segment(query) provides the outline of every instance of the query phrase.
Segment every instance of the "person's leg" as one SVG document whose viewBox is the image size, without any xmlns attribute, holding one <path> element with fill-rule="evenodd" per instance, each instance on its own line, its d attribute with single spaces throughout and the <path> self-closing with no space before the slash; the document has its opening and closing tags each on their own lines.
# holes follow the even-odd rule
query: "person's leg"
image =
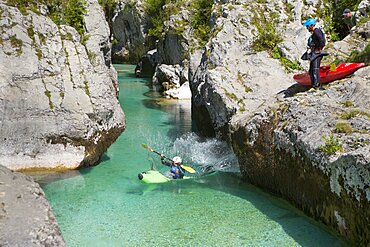
<svg viewBox="0 0 370 247">
<path fill-rule="evenodd" d="M 318 56 L 317 58 L 312 61 L 312 75 L 311 79 L 312 85 L 315 89 L 316 88 L 320 86 L 320 76 L 319 72 L 322 56 Z"/>
<path fill-rule="evenodd" d="M 311 85 L 314 85 L 314 78 L 313 71 L 314 67 L 313 62 L 315 61 L 310 61 L 310 65 L 309 70 L 308 72 L 311 80 Z"/>
</svg>

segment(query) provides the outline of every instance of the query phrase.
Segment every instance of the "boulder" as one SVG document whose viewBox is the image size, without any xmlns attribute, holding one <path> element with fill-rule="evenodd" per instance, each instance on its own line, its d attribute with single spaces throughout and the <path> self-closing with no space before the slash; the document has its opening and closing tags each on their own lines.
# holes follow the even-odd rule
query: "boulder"
<svg viewBox="0 0 370 247">
<path fill-rule="evenodd" d="M 13 172 L 5 167 L 0 165 L 0 239 L 0 244 L 5 247 L 16 246 L 66 246 L 60 230 L 57 224 L 55 217 L 47 200 L 44 193 L 38 184 L 30 177 L 17 172 Z"/>
<path fill-rule="evenodd" d="M 153 77 L 153 86 L 158 90 L 164 92 L 164 96 L 165 95 L 172 98 L 181 99 L 191 99 L 191 94 L 187 77 L 186 69 L 179 65 L 169 65 L 163 64 L 156 67 L 156 71 Z"/>
</svg>

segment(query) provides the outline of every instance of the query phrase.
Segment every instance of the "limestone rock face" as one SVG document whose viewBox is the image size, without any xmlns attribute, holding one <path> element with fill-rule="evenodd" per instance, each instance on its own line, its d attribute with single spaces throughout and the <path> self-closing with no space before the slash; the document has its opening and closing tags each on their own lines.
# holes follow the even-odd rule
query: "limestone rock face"
<svg viewBox="0 0 370 247">
<path fill-rule="evenodd" d="M 192 94 L 192 116 L 202 134 L 219 136 L 231 143 L 238 159 L 243 177 L 248 181 L 266 190 L 282 196 L 309 215 L 326 224 L 351 241 L 360 246 L 370 245 L 370 203 L 370 152 L 369 119 L 370 72 L 368 68 L 361 69 L 350 79 L 346 79 L 330 84 L 319 91 L 309 92 L 295 84 L 291 74 L 284 70 L 279 60 L 272 58 L 268 52 L 257 52 L 251 47 L 260 32 L 258 25 L 253 19 L 260 11 L 266 18 L 269 14 L 277 12 L 276 30 L 284 30 L 283 40 L 278 46 L 279 53 L 292 61 L 299 59 L 305 49 L 309 33 L 301 26 L 303 13 L 314 13 L 319 7 L 320 1 L 269 1 L 263 4 L 252 1 L 215 1 L 214 12 L 211 18 L 213 27 L 211 39 L 206 46 L 199 65 L 190 64 L 189 77 Z M 367 46 L 368 41 L 348 36 L 341 44 L 334 43 L 331 53 L 339 53 L 341 47 L 345 46 L 348 53 L 356 47 L 360 50 Z M 299 61 L 306 69 L 309 63 Z M 337 152 L 329 153 L 336 148 Z"/>
<path fill-rule="evenodd" d="M 370 128 L 369 108 L 370 98 L 370 68 L 365 68 L 358 71 L 353 78 L 342 80 L 321 91 L 300 93 L 282 98 L 268 109 L 257 113 L 250 119 L 240 119 L 232 123 L 231 137 L 233 148 L 239 160 L 240 167 L 245 179 L 267 190 L 280 195 L 290 201 L 311 216 L 335 229 L 342 235 L 360 246 L 367 246 L 370 242 L 370 136 L 369 132 Z M 338 148 L 337 152 L 329 151 L 334 148 Z"/>
<path fill-rule="evenodd" d="M 196 44 L 196 40 L 192 36 L 192 30 L 189 24 L 190 18 L 190 14 L 188 10 L 182 9 L 178 14 L 171 16 L 169 20 L 165 23 L 164 34 L 159 40 L 157 47 L 158 54 L 159 58 L 159 64 L 165 64 L 172 65 L 179 64 L 184 65 L 189 58 L 190 52 L 190 48 Z"/>
<path fill-rule="evenodd" d="M 47 201 L 44 193 L 38 184 L 32 180 L 32 178 L 17 172 L 13 172 L 5 167 L 0 165 L 0 239 L 0 245 L 5 247 L 16 246 L 66 246 L 55 218 Z"/>
<path fill-rule="evenodd" d="M 80 43 L 80 37 L 76 30 L 68 26 L 57 26 L 48 18 L 29 11 L 28 15 L 24 15 L 16 8 L 0 3 L 1 15 L 0 27 L 1 31 L 0 60 L 0 140 L 0 164 L 14 170 L 36 168 L 64 169 L 96 164 L 103 153 L 125 128 L 124 115 L 117 100 L 117 87 L 114 69 L 111 65 L 109 58 L 109 30 L 97 0 L 88 0 L 87 5 L 88 12 L 85 21 L 88 39 L 85 46 Z"/>
<path fill-rule="evenodd" d="M 159 77 L 162 73 L 155 73 L 153 76 L 153 82 L 160 85 L 159 89 L 163 90 L 164 95 L 171 98 L 180 99 L 191 99 L 191 93 L 188 79 L 189 69 L 189 65 L 193 59 L 199 64 L 200 57 L 199 50 L 197 43 L 198 42 L 194 37 L 193 31 L 189 24 L 191 18 L 190 13 L 185 7 L 188 3 L 187 1 L 182 9 L 175 15 L 171 16 L 169 20 L 165 24 L 164 33 L 157 43 L 158 63 L 156 71 L 160 71 L 164 68 L 172 67 L 173 73 L 177 75 L 175 76 L 168 75 L 166 81 Z"/>
<path fill-rule="evenodd" d="M 167 95 L 172 98 L 181 99 L 191 99 L 191 94 L 187 77 L 187 69 L 179 65 L 170 65 L 162 64 L 156 67 L 156 71 L 153 77 L 153 83 L 154 87 L 157 87 L 160 91 L 164 91 L 166 96 Z"/>
<path fill-rule="evenodd" d="M 149 50 L 145 43 L 147 38 L 147 22 L 142 5 L 143 5 L 141 1 L 137 1 L 131 2 L 124 3 L 121 10 L 114 16 L 113 21 L 113 35 L 115 39 L 112 50 L 113 50 L 113 58 L 117 61 L 121 61 L 137 63 L 144 54 Z"/>
<path fill-rule="evenodd" d="M 277 93 L 289 87 L 293 82 L 290 76 L 288 76 L 280 64 L 278 60 L 271 58 L 267 52 L 254 52 L 251 46 L 257 28 L 253 25 L 252 16 L 246 9 L 257 9 L 253 2 L 248 5 L 222 5 L 214 8 L 222 10 L 222 14 L 214 14 L 221 17 L 214 19 L 213 37 L 208 44 L 200 65 L 192 78 L 190 85 L 192 90 L 193 98 L 193 106 L 195 117 L 205 121 L 212 122 L 211 129 L 203 124 L 198 123 L 202 132 L 206 134 L 212 134 L 214 129 L 220 135 L 226 135 L 230 120 L 234 117 L 247 117 L 257 111 L 262 109 L 272 101 Z M 204 111 L 209 112 L 210 120 L 204 120 Z M 298 50 L 291 41 L 293 47 L 288 50 Z M 297 30 L 303 29 L 301 26 L 296 26 Z M 226 10 L 228 14 L 223 14 Z M 305 48 L 303 47 L 302 54 Z"/>
</svg>

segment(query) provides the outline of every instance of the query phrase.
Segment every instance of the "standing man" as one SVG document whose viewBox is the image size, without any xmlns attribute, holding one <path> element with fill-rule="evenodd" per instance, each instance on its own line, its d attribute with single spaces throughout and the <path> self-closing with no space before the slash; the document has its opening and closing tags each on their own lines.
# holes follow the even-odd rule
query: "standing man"
<svg viewBox="0 0 370 247">
<path fill-rule="evenodd" d="M 316 88 L 320 86 L 320 78 L 319 71 L 320 65 L 322 58 L 324 55 L 328 55 L 328 53 L 326 53 L 322 52 L 323 46 L 324 48 L 326 42 L 324 33 L 323 32 L 320 28 L 315 27 L 316 23 L 316 19 L 311 18 L 307 20 L 306 20 L 304 24 L 303 24 L 311 34 L 311 35 L 308 40 L 308 44 L 307 45 L 310 50 L 310 52 L 308 56 L 310 61 L 309 75 L 310 75 L 312 87 Z"/>
<path fill-rule="evenodd" d="M 347 8 L 347 9 L 344 10 L 343 14 L 344 18 L 344 22 L 347 26 L 349 30 L 350 31 L 358 23 L 359 19 L 359 14 L 356 12 L 351 12 L 351 10 Z"/>
</svg>

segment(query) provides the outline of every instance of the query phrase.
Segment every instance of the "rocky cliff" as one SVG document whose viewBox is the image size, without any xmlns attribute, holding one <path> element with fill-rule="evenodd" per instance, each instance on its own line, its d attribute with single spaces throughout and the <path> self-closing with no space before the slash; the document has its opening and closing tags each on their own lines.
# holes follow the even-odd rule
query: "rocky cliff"
<svg viewBox="0 0 370 247">
<path fill-rule="evenodd" d="M 23 174 L 17 172 L 13 172 L 5 167 L 0 165 L 0 241 L 0 246 L 66 246 L 55 218 L 45 197 L 44 193 L 38 184 L 34 182 L 31 178 Z"/>
<path fill-rule="evenodd" d="M 370 70 L 366 68 L 360 70 L 351 78 L 332 83 L 318 91 L 306 92 L 308 89 L 297 86 L 292 78 L 292 72 L 298 69 L 292 63 L 307 69 L 307 65 L 302 61 L 295 61 L 305 50 L 305 45 L 309 34 L 301 24 L 307 13 L 316 13 L 322 8 L 319 3 L 310 3 L 298 1 L 216 1 L 211 19 L 213 26 L 211 39 L 206 46 L 200 64 L 195 71 L 191 71 L 189 78 L 193 96 L 192 100 L 193 116 L 199 129 L 206 135 L 215 135 L 226 139 L 232 146 L 238 158 L 242 174 L 245 180 L 288 200 L 309 215 L 328 225 L 357 245 L 366 246 L 370 244 L 369 212 L 370 200 L 370 139 L 369 130 L 370 116 L 369 105 L 370 83 Z M 337 43 L 329 43 L 328 49 L 333 55 L 324 62 L 349 56 L 351 51 L 364 49 L 370 43 L 366 39 L 368 31 L 362 26 L 349 37 Z M 268 45 L 276 37 L 276 45 L 273 49 Z M 268 51 L 259 51 L 262 45 L 266 45 Z M 286 66 L 287 59 L 291 62 L 290 66 Z"/>
<path fill-rule="evenodd" d="M 144 13 L 142 1 L 137 1 L 135 2 L 126 2 L 119 6 L 118 10 L 112 21 L 113 25 L 112 27 L 114 40 L 114 43 L 112 48 L 113 52 L 113 57 L 115 61 L 121 61 L 128 62 L 137 63 L 141 58 L 149 49 L 147 33 L 148 27 L 147 18 Z"/>
<path fill-rule="evenodd" d="M 83 40 L 74 28 L 64 25 L 58 26 L 45 15 L 35 13 L 29 10 L 21 11 L 17 8 L 8 6 L 5 1 L 0 1 L 0 117 L 0 140 L 0 164 L 14 170 L 29 169 L 69 169 L 96 164 L 107 147 L 118 137 L 125 127 L 124 115 L 116 98 L 118 91 L 116 75 L 110 61 L 109 29 L 105 21 L 104 14 L 97 0 L 88 0 L 86 4 L 86 14 L 84 15 L 85 35 Z"/>
<path fill-rule="evenodd" d="M 141 61 L 143 71 L 145 76 L 150 75 L 154 70 L 153 81 L 155 89 L 162 92 L 168 97 L 186 99 L 190 99 L 191 95 L 188 79 L 189 61 L 190 57 L 196 54 L 199 56 L 199 50 L 203 47 L 197 46 L 197 41 L 194 37 L 194 30 L 190 27 L 191 15 L 191 1 L 188 0 L 180 2 L 173 2 L 163 5 L 161 11 L 167 14 L 157 14 L 165 16 L 169 14 L 169 19 L 164 20 L 162 33 L 157 37 L 149 34 L 150 24 L 150 17 L 145 9 L 148 8 L 148 3 L 144 1 L 131 2 L 129 1 L 125 2 L 113 19 L 113 36 L 115 41 L 113 46 L 114 58 L 117 61 L 127 61 L 135 63 Z"/>
</svg>

